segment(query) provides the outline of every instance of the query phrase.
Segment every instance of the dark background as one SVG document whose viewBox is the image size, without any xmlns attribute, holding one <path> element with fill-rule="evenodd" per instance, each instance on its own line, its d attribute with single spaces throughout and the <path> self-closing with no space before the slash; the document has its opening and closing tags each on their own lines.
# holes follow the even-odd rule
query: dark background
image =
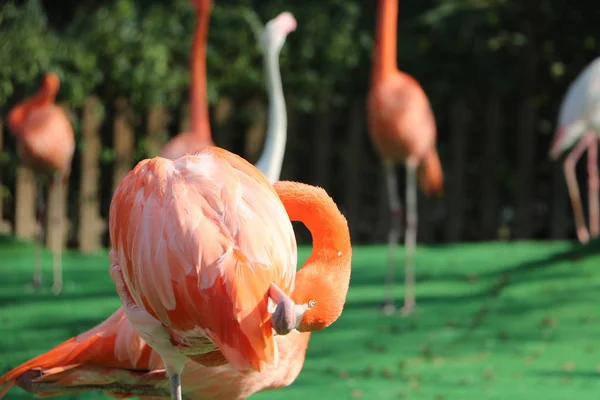
<svg viewBox="0 0 600 400">
<path fill-rule="evenodd" d="M 594 2 L 491 0 L 400 1 L 398 37 L 398 67 L 418 78 L 431 100 L 438 125 L 438 146 L 445 173 L 445 195 L 439 199 L 419 198 L 420 242 L 427 243 L 505 239 L 574 239 L 572 215 L 560 163 L 549 162 L 547 155 L 561 100 L 571 80 L 598 55 L 597 23 L 600 10 Z M 376 2 L 351 0 L 311 1 L 274 0 L 242 1 L 215 1 L 209 34 L 208 75 L 213 135 L 217 144 L 255 161 L 261 149 L 249 143 L 249 128 L 258 123 L 267 101 L 260 53 L 241 11 L 252 7 L 264 22 L 286 9 L 294 13 L 299 28 L 289 36 L 280 58 L 289 118 L 288 140 L 282 178 L 324 186 L 347 216 L 355 243 L 371 243 L 385 240 L 389 217 L 381 168 L 368 139 L 365 124 L 365 101 L 369 80 Z M 101 214 L 105 218 L 112 193 L 111 173 L 115 159 L 112 140 L 117 98 L 125 98 L 134 111 L 131 123 L 136 135 L 135 161 L 150 155 L 145 141 L 148 109 L 158 104 L 170 113 L 165 136 L 177 134 L 189 87 L 188 60 L 195 15 L 187 0 L 163 1 L 131 0 L 85 1 L 51 0 L 0 1 L 0 110 L 3 118 L 14 103 L 35 91 L 44 72 L 54 69 L 63 80 L 58 100 L 71 107 L 78 136 L 83 100 L 94 93 L 103 103 Z M 14 220 L 14 179 L 17 162 L 13 138 L 5 133 L 0 173 L 5 190 L 4 219 Z M 75 156 L 69 202 L 77 203 L 79 154 Z M 582 196 L 587 207 L 587 187 L 583 161 L 579 168 Z M 404 198 L 404 172 L 399 165 L 401 194 Z M 224 105 L 232 105 L 229 115 L 219 117 Z M 78 216 L 74 207 L 68 215 L 75 222 Z M 71 244 L 76 245 L 75 233 L 71 233 Z"/>
</svg>

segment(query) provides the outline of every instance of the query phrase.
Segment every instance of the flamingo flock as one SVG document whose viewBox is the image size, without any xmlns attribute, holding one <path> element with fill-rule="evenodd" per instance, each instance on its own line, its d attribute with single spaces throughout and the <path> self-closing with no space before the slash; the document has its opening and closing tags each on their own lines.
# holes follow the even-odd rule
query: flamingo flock
<svg viewBox="0 0 600 400">
<path fill-rule="evenodd" d="M 278 58 L 288 36 L 298 25 L 292 13 L 283 12 L 263 26 L 255 20 L 251 22 L 262 52 L 269 103 L 268 127 L 263 151 L 256 165 L 214 144 L 209 121 L 206 54 L 212 0 L 190 0 L 197 15 L 190 61 L 191 131 L 180 133 L 164 146 L 159 157 L 140 161 L 118 184 L 109 207 L 109 227 L 111 244 L 109 272 L 122 306 L 97 326 L 16 367 L 0 377 L 0 399 L 15 385 L 37 396 L 45 397 L 99 390 L 115 398 L 244 400 L 253 394 L 290 385 L 302 371 L 311 332 L 329 328 L 343 313 L 351 276 L 352 248 L 347 221 L 325 190 L 307 184 L 280 180 L 287 135 L 287 116 Z M 443 170 L 436 146 L 436 122 L 427 95 L 419 83 L 410 75 L 397 69 L 397 32 L 398 0 L 378 0 L 375 45 L 367 105 L 368 133 L 384 167 L 391 219 L 383 311 L 388 314 L 395 312 L 393 282 L 396 265 L 395 254 L 401 234 L 403 212 L 397 185 L 396 164 L 403 163 L 406 169 L 405 282 L 402 315 L 410 315 L 416 307 L 414 262 L 417 234 L 417 187 L 427 195 L 440 195 L 443 190 Z M 40 186 L 49 175 L 53 185 L 61 185 L 68 178 L 75 145 L 73 130 L 65 114 L 54 102 L 60 83 L 56 74 L 47 73 L 37 94 L 17 105 L 8 113 L 8 126 L 18 141 L 21 161 L 35 171 Z M 600 213 L 598 209 L 597 132 L 596 100 L 600 86 L 600 61 L 594 61 L 571 86 L 560 110 L 559 127 L 549 155 L 554 158 L 577 142 L 565 163 L 565 173 L 574 208 L 578 239 L 583 242 L 589 240 L 574 172 L 574 164 L 587 148 L 589 157 L 591 234 L 600 235 Z M 302 222 L 312 235 L 313 252 L 298 270 L 293 221 Z M 61 256 L 59 251 L 54 256 L 54 292 L 60 292 L 62 285 Z M 39 255 L 35 260 L 33 285 L 41 284 L 41 263 Z M 40 200 L 40 216 L 45 208 Z"/>
</svg>

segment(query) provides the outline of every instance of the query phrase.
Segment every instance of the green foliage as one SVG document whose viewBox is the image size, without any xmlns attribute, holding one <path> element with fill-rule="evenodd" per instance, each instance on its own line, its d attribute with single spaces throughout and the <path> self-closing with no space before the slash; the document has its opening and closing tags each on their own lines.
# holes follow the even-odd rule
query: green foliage
<svg viewBox="0 0 600 400">
<path fill-rule="evenodd" d="M 183 53 L 186 42 L 178 39 L 188 35 L 189 29 L 182 25 L 183 15 L 190 12 L 189 7 L 174 6 L 170 13 L 156 4 L 144 9 L 139 2 L 131 0 L 115 0 L 93 11 L 83 8 L 77 13 L 67 32 L 70 37 L 75 37 L 88 48 L 95 50 L 98 60 L 98 67 L 102 77 L 102 83 L 110 96 L 126 95 L 136 106 L 144 107 L 157 103 L 170 104 L 175 103 L 180 89 L 187 83 L 188 77 L 187 65 L 179 62 L 177 56 Z M 175 4 L 185 3 L 180 1 Z"/>
<path fill-rule="evenodd" d="M 0 104 L 5 105 L 12 99 L 14 94 L 28 95 L 37 89 L 42 75 L 50 71 L 56 72 L 63 82 L 60 97 L 65 97 L 74 105 L 80 104 L 88 93 L 98 81 L 99 74 L 96 68 L 96 56 L 72 38 L 60 36 L 50 27 L 38 0 L 29 0 L 19 8 L 14 0 L 6 3 L 0 9 L 0 68 Z"/>
</svg>

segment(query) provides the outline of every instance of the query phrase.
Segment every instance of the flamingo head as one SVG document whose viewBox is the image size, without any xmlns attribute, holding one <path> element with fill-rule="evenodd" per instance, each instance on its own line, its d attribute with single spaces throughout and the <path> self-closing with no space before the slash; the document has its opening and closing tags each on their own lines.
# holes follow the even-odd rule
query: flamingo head
<svg viewBox="0 0 600 400">
<path fill-rule="evenodd" d="M 281 13 L 266 24 L 262 37 L 261 43 L 264 49 L 271 49 L 277 52 L 280 51 L 286 40 L 288 34 L 294 31 L 297 26 L 297 22 L 292 13 L 286 11 Z"/>
<path fill-rule="evenodd" d="M 295 288 L 291 297 L 285 295 L 272 284 L 270 291 L 270 296 L 277 305 L 272 315 L 274 329 L 280 335 L 284 335 L 295 329 L 301 332 L 309 332 L 321 330 L 333 324 L 340 316 L 343 310 L 348 291 L 349 279 L 349 273 L 344 277 L 334 281 L 322 278 L 320 271 L 329 268 L 350 271 L 350 258 L 340 256 L 336 264 L 320 265 L 319 261 L 312 260 L 312 267 L 307 268 L 308 263 L 296 274 Z"/>
<path fill-rule="evenodd" d="M 42 88 L 52 93 L 57 93 L 60 87 L 60 80 L 56 74 L 52 72 L 45 74 L 42 84 Z"/>
</svg>

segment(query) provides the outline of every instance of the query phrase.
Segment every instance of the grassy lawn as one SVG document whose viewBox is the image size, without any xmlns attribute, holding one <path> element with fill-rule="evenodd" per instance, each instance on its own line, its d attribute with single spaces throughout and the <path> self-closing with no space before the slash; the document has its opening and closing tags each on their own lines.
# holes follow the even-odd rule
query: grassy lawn
<svg viewBox="0 0 600 400">
<path fill-rule="evenodd" d="M 600 390 L 600 241 L 584 247 L 563 242 L 519 242 L 515 243 L 491 243 L 419 248 L 417 259 L 417 280 L 418 310 L 412 317 L 384 316 L 377 310 L 382 299 L 385 258 L 385 247 L 355 247 L 352 280 L 346 309 L 339 321 L 327 330 L 313 334 L 304 368 L 296 382 L 288 388 L 256 395 L 255 399 L 327 399 L 530 400 L 534 399 L 561 400 L 598 398 Z M 31 279 L 33 255 L 31 246 L 0 238 L 0 323 L 0 371 L 5 371 L 16 364 L 49 349 L 63 340 L 87 330 L 108 316 L 120 304 L 109 276 L 106 252 L 91 257 L 69 252 L 64 255 L 65 289 L 58 298 L 51 293 L 51 258 L 46 254 L 44 288 L 35 293 L 25 290 Z M 32 397 L 15 387 L 8 394 L 7 399 L 23 399 Z M 106 396 L 95 394 L 64 398 L 101 399 Z M 397 294 L 402 295 L 402 270 L 399 266 Z M 302 248 L 300 259 L 304 259 L 310 249 Z"/>
</svg>

